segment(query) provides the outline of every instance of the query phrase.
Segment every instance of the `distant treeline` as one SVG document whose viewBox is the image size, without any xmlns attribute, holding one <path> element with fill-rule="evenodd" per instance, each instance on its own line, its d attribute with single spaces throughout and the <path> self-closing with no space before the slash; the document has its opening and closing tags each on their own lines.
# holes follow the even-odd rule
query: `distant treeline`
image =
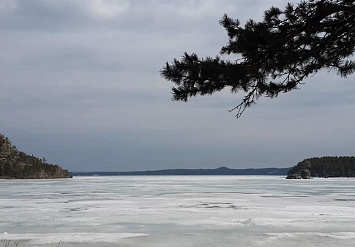
<svg viewBox="0 0 355 247">
<path fill-rule="evenodd" d="M 300 162 L 289 171 L 287 175 L 296 174 L 300 174 L 304 170 L 309 170 L 311 177 L 355 177 L 355 156 L 325 156 L 327 157 L 313 158 L 306 159 Z"/>
<path fill-rule="evenodd" d="M 162 170 L 142 171 L 120 172 L 72 172 L 72 176 L 93 176 L 97 175 L 102 176 L 142 176 L 163 175 L 167 176 L 172 175 L 286 175 L 290 168 L 270 168 L 248 169 L 232 169 L 225 167 L 221 167 L 216 169 L 170 169 Z"/>
</svg>

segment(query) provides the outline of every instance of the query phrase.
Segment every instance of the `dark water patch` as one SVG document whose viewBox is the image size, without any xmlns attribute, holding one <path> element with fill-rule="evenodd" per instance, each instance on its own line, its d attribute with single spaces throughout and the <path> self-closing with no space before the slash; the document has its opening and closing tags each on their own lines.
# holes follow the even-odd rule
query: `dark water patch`
<svg viewBox="0 0 355 247">
<path fill-rule="evenodd" d="M 201 204 L 187 205 L 180 205 L 181 208 L 200 208 L 213 209 L 217 209 L 219 208 L 224 209 L 228 209 L 228 208 L 236 210 L 246 210 L 246 208 L 243 208 L 233 204 L 234 203 L 199 203 Z"/>
<path fill-rule="evenodd" d="M 263 195 L 260 197 L 269 198 L 306 198 L 310 196 L 300 195 Z"/>
<path fill-rule="evenodd" d="M 81 208 L 77 207 L 75 208 L 67 208 L 68 211 L 72 212 L 76 212 L 85 211 L 89 209 L 87 208 Z"/>
<path fill-rule="evenodd" d="M 355 199 L 345 199 L 341 198 L 337 198 L 333 200 L 336 201 L 355 201 Z"/>
<path fill-rule="evenodd" d="M 206 195 L 215 195 L 234 194 L 251 195 L 262 194 L 259 192 L 249 192 L 231 191 L 195 191 L 191 192 L 169 192 L 156 194 L 155 196 L 175 195 L 194 195 L 198 194 L 200 196 L 207 194 Z"/>
<path fill-rule="evenodd" d="M 248 208 L 240 207 L 235 205 L 231 205 L 230 208 L 236 210 L 248 210 Z"/>
</svg>

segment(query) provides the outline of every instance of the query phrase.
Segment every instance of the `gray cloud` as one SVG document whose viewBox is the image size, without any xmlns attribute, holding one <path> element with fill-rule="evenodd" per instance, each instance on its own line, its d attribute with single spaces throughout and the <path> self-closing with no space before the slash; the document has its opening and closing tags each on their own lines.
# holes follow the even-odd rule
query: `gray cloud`
<svg viewBox="0 0 355 247">
<path fill-rule="evenodd" d="M 227 90 L 212 96 L 192 99 L 187 103 L 172 102 L 170 92 L 171 84 L 161 79 L 159 73 L 164 63 L 182 55 L 184 51 L 197 53 L 202 56 L 215 56 L 227 41 L 227 35 L 218 22 L 224 13 L 244 21 L 250 18 L 260 19 L 264 10 L 273 5 L 282 7 L 286 3 L 280 0 L 266 1 L 206 1 L 124 0 L 120 1 L 88 0 L 43 1 L 5 0 L 0 3 L 0 74 L 0 132 L 10 137 L 20 150 L 42 156 L 71 170 L 132 170 L 184 167 L 199 168 L 225 165 L 237 168 L 243 167 L 290 166 L 307 157 L 327 155 L 352 155 L 352 144 L 355 140 L 352 130 L 355 122 L 353 94 L 355 88 L 353 75 L 344 80 L 332 73 L 323 72 L 308 79 L 300 89 L 274 99 L 261 99 L 238 120 L 228 110 L 238 104 L 243 95 L 230 94 Z"/>
</svg>

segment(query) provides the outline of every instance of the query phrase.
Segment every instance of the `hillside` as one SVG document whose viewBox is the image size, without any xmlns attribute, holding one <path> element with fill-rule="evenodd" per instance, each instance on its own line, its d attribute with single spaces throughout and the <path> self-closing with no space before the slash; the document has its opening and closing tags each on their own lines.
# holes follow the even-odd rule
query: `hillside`
<svg viewBox="0 0 355 247">
<path fill-rule="evenodd" d="M 11 179 L 9 178 L 22 179 L 44 179 L 67 178 L 72 178 L 71 174 L 57 165 L 50 164 L 46 162 L 45 158 L 41 159 L 37 158 L 32 155 L 28 155 L 23 152 L 17 150 L 16 146 L 12 146 L 11 142 L 8 138 L 1 134 L 0 135 L 0 178 L 4 178 Z"/>
<path fill-rule="evenodd" d="M 216 169 L 172 169 L 160 170 L 142 171 L 120 172 L 72 172 L 73 176 L 93 176 L 97 175 L 104 176 L 151 176 L 162 175 L 166 176 L 173 175 L 286 175 L 290 168 L 270 168 L 248 169 L 232 169 L 225 167 L 221 167 Z"/>
<path fill-rule="evenodd" d="M 339 156 L 341 157 L 333 156 L 325 156 L 327 157 L 313 158 L 306 159 L 300 162 L 295 166 L 288 172 L 288 178 L 300 178 L 321 177 L 355 177 L 355 156 Z"/>
</svg>

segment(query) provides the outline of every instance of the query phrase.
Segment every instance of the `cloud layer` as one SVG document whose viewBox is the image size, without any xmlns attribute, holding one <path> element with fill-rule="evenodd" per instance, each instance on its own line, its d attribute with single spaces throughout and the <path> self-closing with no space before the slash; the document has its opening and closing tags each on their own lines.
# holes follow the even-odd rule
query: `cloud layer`
<svg viewBox="0 0 355 247">
<path fill-rule="evenodd" d="M 0 115 L 0 132 L 10 137 L 20 150 L 40 156 L 45 156 L 50 162 L 57 163 L 73 171 L 85 170 L 120 171 L 185 167 L 194 168 L 205 168 L 223 166 L 237 168 L 250 167 L 291 166 L 304 158 L 326 155 L 352 155 L 355 136 L 352 131 L 355 124 L 353 92 L 355 92 L 354 75 L 342 80 L 333 73 L 323 72 L 308 79 L 301 89 L 273 99 L 261 99 L 238 120 L 228 110 L 238 104 L 242 96 L 225 91 L 210 97 L 192 99 L 189 103 L 172 102 L 170 92 L 171 85 L 160 78 L 159 72 L 165 62 L 178 58 L 185 52 L 195 52 L 202 56 L 215 56 L 227 41 L 227 35 L 218 22 L 224 13 L 244 21 L 250 18 L 260 19 L 264 10 L 273 5 L 282 7 L 286 2 L 279 0 L 268 1 L 196 0 L 192 1 L 140 0 L 122 0 L 118 1 L 100 0 L 33 0 L 3 0 L 0 4 Z"/>
</svg>

